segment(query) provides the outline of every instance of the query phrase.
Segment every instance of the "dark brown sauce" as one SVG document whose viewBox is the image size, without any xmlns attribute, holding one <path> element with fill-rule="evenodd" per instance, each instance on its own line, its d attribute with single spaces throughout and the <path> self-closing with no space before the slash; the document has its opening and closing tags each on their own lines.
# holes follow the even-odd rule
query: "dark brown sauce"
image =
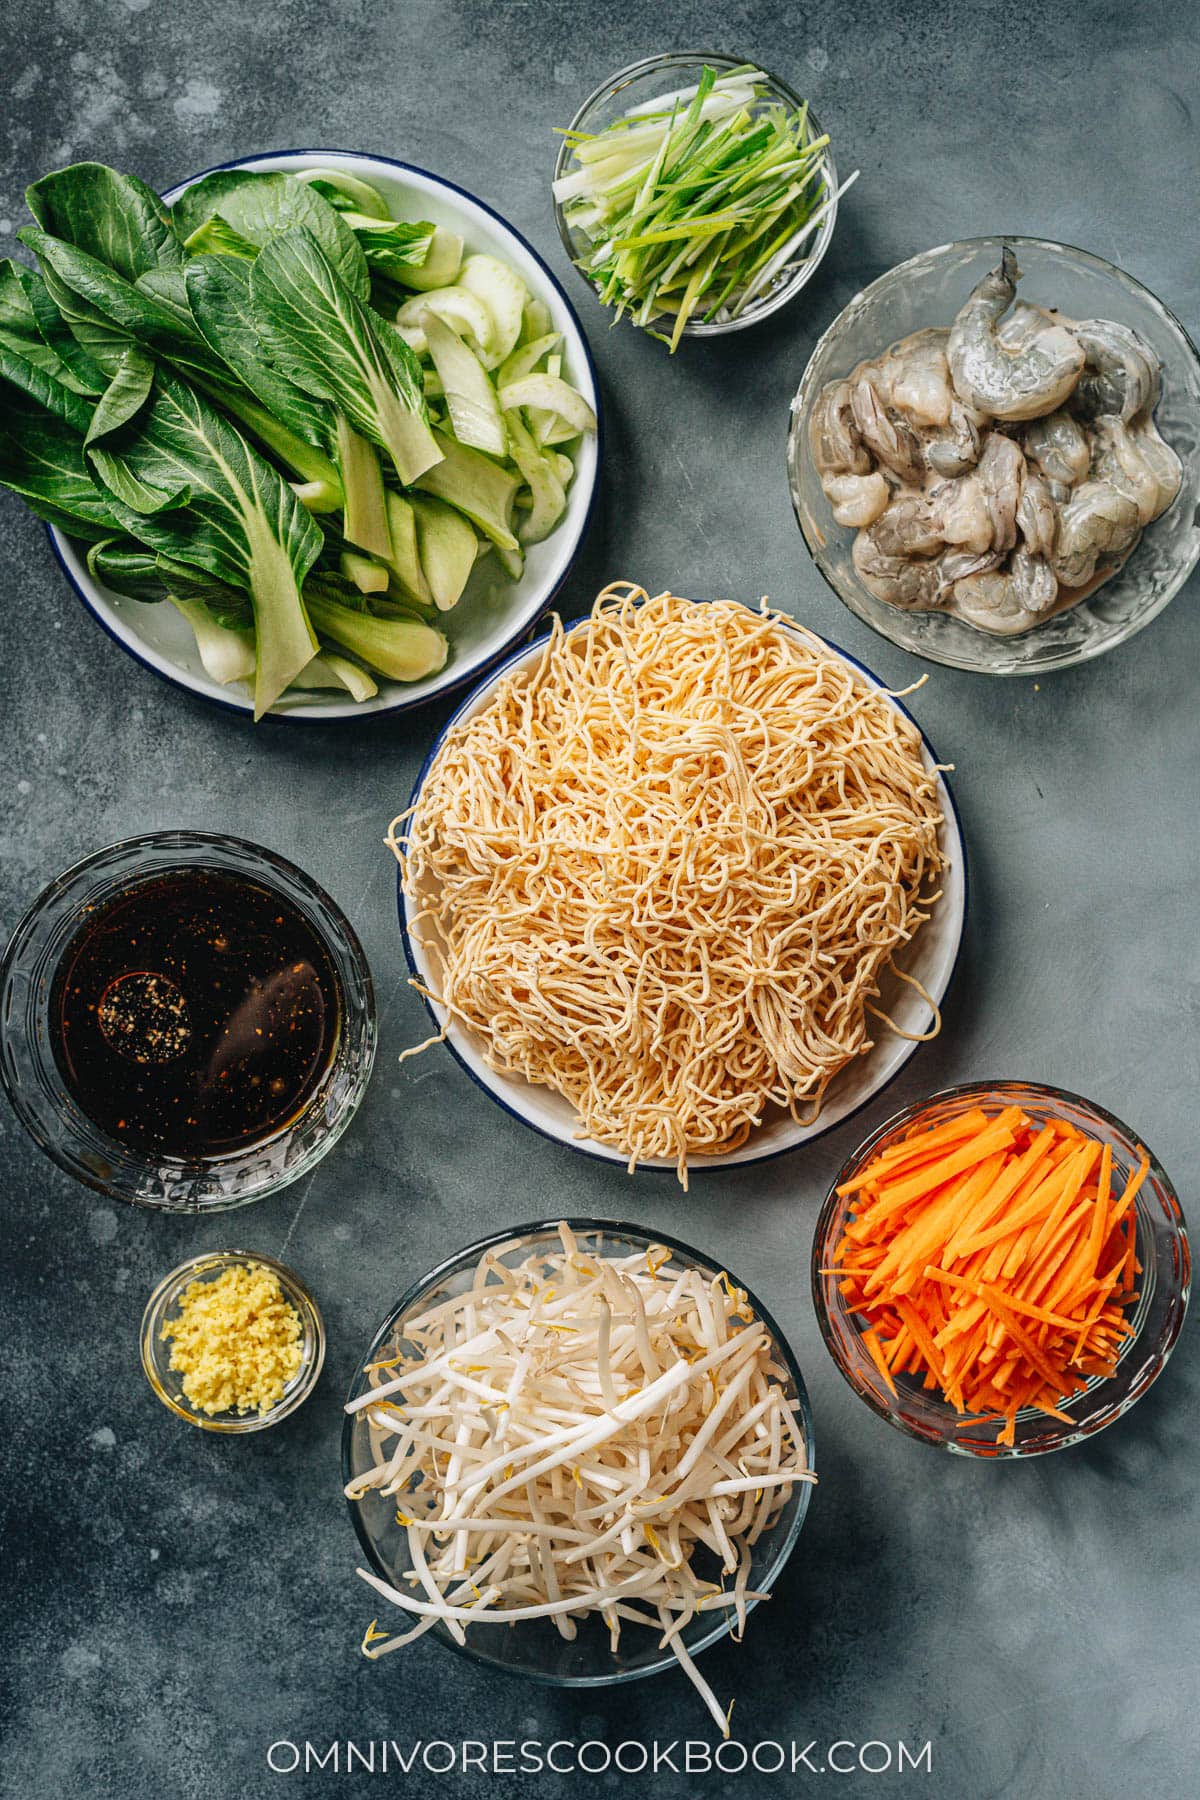
<svg viewBox="0 0 1200 1800">
<path fill-rule="evenodd" d="M 273 1136 L 296 1118 L 316 1091 L 336 1052 L 342 1020 L 342 990 L 332 959 L 316 931 L 289 899 L 262 883 L 225 871 L 183 868 L 135 884 L 89 911 L 61 959 L 51 993 L 54 1059 L 72 1096 L 94 1124 L 129 1148 L 191 1161 L 223 1157 Z"/>
</svg>

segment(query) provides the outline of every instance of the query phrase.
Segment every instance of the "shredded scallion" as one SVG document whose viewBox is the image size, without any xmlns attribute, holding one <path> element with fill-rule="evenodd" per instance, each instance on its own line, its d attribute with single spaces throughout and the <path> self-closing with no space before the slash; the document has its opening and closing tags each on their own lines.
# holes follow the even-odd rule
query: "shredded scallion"
<svg viewBox="0 0 1200 1800">
<path fill-rule="evenodd" d="M 565 132 L 571 167 L 554 182 L 554 194 L 577 247 L 577 263 L 605 303 L 643 327 L 670 318 L 670 335 L 658 331 L 674 352 L 688 323 L 735 319 L 790 273 L 837 198 L 828 183 L 828 136 L 812 134 L 807 102 L 794 109 L 771 97 L 767 76 L 750 64 L 719 75 L 706 65 L 696 85 L 635 106 L 598 133 Z"/>
</svg>

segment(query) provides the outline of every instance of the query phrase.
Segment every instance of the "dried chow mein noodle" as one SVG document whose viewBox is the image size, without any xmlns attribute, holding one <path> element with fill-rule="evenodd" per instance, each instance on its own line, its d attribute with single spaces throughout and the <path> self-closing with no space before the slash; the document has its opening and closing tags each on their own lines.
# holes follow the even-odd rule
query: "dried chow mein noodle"
<svg viewBox="0 0 1200 1800">
<path fill-rule="evenodd" d="M 394 822 L 388 839 L 401 862 L 411 928 L 440 970 L 435 1000 L 474 1034 L 492 1068 L 559 1091 L 578 1111 L 582 1133 L 619 1148 L 630 1160 L 673 1159 L 685 1186 L 688 1157 L 735 1150 L 774 1107 L 811 1121 L 833 1076 L 870 1047 L 880 981 L 938 899 L 940 802 L 915 726 L 845 660 L 779 615 L 725 601 L 697 602 L 620 583 L 603 590 L 588 621 L 554 629 L 536 666 L 507 676 L 482 711 L 448 732 L 411 811 Z"/>
</svg>

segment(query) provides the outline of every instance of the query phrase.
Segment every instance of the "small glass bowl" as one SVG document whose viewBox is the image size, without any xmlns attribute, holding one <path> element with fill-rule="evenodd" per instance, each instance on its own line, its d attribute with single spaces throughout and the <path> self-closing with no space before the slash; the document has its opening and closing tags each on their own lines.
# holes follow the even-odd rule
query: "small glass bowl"
<svg viewBox="0 0 1200 1800">
<path fill-rule="evenodd" d="M 309 1172 L 337 1141 L 355 1114 L 370 1076 L 378 1036 L 372 978 L 359 940 L 342 911 L 306 873 L 274 852 L 233 837 L 178 830 L 132 838 L 97 852 L 68 869 L 45 889 L 16 928 L 0 965 L 0 1077 L 14 1110 L 39 1147 L 65 1171 L 98 1192 L 148 1208 L 179 1212 L 218 1211 L 240 1206 L 273 1193 Z M 197 1162 L 136 1152 L 107 1135 L 84 1113 L 66 1085 L 52 1049 L 50 1007 L 55 970 L 87 910 L 138 884 L 177 869 L 198 867 L 248 876 L 281 893 L 308 921 L 327 949 L 341 988 L 341 1031 L 326 1073 L 299 1116 L 277 1133 L 228 1155 Z"/>
<path fill-rule="evenodd" d="M 326 1346 L 324 1323 L 316 1301 L 295 1272 L 269 1256 L 239 1249 L 202 1253 L 186 1260 L 160 1282 L 147 1303 L 141 1326 L 140 1351 L 143 1370 L 159 1401 L 178 1417 L 203 1430 L 226 1434 L 257 1432 L 275 1424 L 296 1410 L 313 1391 L 323 1366 Z M 163 1323 L 178 1316 L 183 1292 L 192 1282 L 214 1280 L 229 1268 L 241 1265 L 261 1265 L 276 1276 L 285 1296 L 299 1314 L 303 1327 L 301 1364 L 274 1406 L 264 1414 L 227 1412 L 209 1415 L 195 1409 L 182 1393 L 180 1374 L 170 1368 L 172 1341 L 162 1338 Z"/>
<path fill-rule="evenodd" d="M 679 1668 L 673 1652 L 659 1649 L 658 1632 L 628 1624 L 622 1630 L 618 1655 L 613 1657 L 607 1628 L 594 1614 L 579 1618 L 576 1639 L 565 1641 L 549 1619 L 470 1626 L 466 1646 L 458 1645 L 441 1622 L 430 1634 L 466 1658 L 553 1686 L 599 1688 Z M 364 1365 L 413 1349 L 404 1339 L 404 1322 L 436 1303 L 468 1290 L 483 1252 L 507 1245 L 500 1261 L 517 1264 L 540 1248 L 559 1249 L 558 1221 L 545 1221 L 497 1233 L 464 1249 L 410 1287 L 375 1335 L 360 1364 L 347 1399 L 351 1402 L 366 1390 Z M 568 1219 L 583 1254 L 593 1257 L 629 1255 L 660 1245 L 672 1252 L 664 1268 L 697 1271 L 712 1280 L 721 1267 L 676 1239 L 615 1221 Z M 396 1519 L 396 1501 L 372 1492 L 347 1503 L 358 1540 L 371 1566 L 388 1584 L 399 1586 L 410 1567 L 406 1532 Z M 808 1508 L 812 1483 L 797 1482 L 776 1523 L 753 1547 L 749 1587 L 761 1596 L 770 1591 L 796 1545 Z M 793 1352 L 767 1309 L 730 1272 L 730 1280 L 745 1290 L 750 1310 L 769 1332 L 775 1362 L 787 1371 L 786 1394 L 796 1402 L 810 1470 L 815 1466 L 813 1425 L 807 1391 Z M 366 1410 L 346 1415 L 342 1443 L 343 1486 L 378 1462 Z M 727 1635 L 735 1622 L 732 1616 L 696 1615 L 680 1637 L 692 1657 Z"/>
<path fill-rule="evenodd" d="M 1036 1123 L 1062 1118 L 1112 1149 L 1115 1192 L 1139 1165 L 1142 1144 L 1127 1126 L 1099 1106 L 1065 1090 L 1042 1084 L 997 1080 L 954 1087 L 905 1108 L 884 1123 L 854 1151 L 836 1177 L 818 1218 L 813 1244 L 812 1289 L 819 1328 L 837 1367 L 858 1396 L 890 1423 L 919 1440 L 956 1454 L 987 1458 L 1026 1457 L 1083 1443 L 1127 1412 L 1160 1375 L 1181 1330 L 1190 1291 L 1191 1261 L 1187 1232 L 1177 1195 L 1161 1165 L 1151 1156 L 1149 1172 L 1135 1200 L 1141 1293 L 1130 1318 L 1135 1331 L 1124 1343 L 1114 1376 L 1091 1378 L 1085 1391 L 1059 1404 L 1074 1420 L 1068 1427 L 1031 1407 L 1017 1413 L 1014 1445 L 1000 1445 L 996 1440 L 1004 1422 L 959 1415 L 936 1391 L 925 1390 L 911 1375 L 897 1375 L 898 1398 L 890 1395 L 862 1341 L 860 1326 L 844 1301 L 832 1263 L 833 1252 L 853 1212 L 852 1197 L 836 1193 L 866 1161 L 903 1137 L 915 1125 L 935 1127 L 977 1106 L 991 1115 L 1016 1104 Z"/>
<path fill-rule="evenodd" d="M 937 247 L 896 266 L 853 298 L 817 343 L 792 402 L 787 452 L 788 477 L 795 514 L 810 553 L 823 577 L 848 609 L 886 639 L 927 660 L 974 672 L 1003 676 L 1032 675 L 1085 662 L 1127 641 L 1159 614 L 1184 584 L 1200 557 L 1200 357 L 1181 324 L 1151 292 L 1121 269 L 1073 246 L 1014 235 L 975 238 Z M 861 584 L 851 558 L 856 531 L 836 524 L 809 454 L 812 409 L 824 387 L 917 329 L 949 326 L 975 284 L 998 263 L 1004 245 L 1014 248 L 1022 274 L 1017 298 L 1057 309 L 1069 319 L 1108 318 L 1130 326 L 1150 345 L 1162 364 L 1162 394 L 1155 416 L 1160 432 L 1183 462 L 1183 486 L 1169 510 L 1150 525 L 1122 569 L 1087 598 L 1017 637 L 996 637 L 946 613 L 904 610 L 878 599 Z"/>
<path fill-rule="evenodd" d="M 695 84 L 705 66 L 722 75 L 751 61 L 697 50 L 659 54 L 628 65 L 602 83 L 580 106 L 568 130 L 598 134 L 632 108 Z M 684 326 L 683 337 L 713 337 L 744 329 L 774 314 L 798 293 L 814 275 L 828 249 L 836 226 L 838 203 L 836 197 L 805 247 L 806 254 L 790 274 L 782 275 L 737 316 L 709 321 L 693 318 Z M 578 264 L 590 249 L 585 237 L 569 225 L 560 202 L 554 201 L 554 212 L 560 238 L 573 265 L 594 295 L 596 286 Z M 766 100 L 783 103 L 790 111 L 797 111 L 806 103 L 782 80 L 763 70 Z M 822 159 L 826 194 L 836 196 L 839 182 L 832 152 L 827 148 Z M 554 172 L 555 181 L 572 171 L 571 147 L 567 137 L 561 139 Z M 824 136 L 824 130 L 810 105 L 807 114 L 812 139 Z M 656 324 L 668 315 L 658 315 Z"/>
</svg>

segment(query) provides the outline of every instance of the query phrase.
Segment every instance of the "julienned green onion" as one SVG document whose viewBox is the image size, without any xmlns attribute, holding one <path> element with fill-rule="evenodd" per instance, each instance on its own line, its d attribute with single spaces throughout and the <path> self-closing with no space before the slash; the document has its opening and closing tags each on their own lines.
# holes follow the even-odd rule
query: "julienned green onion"
<svg viewBox="0 0 1200 1800">
<path fill-rule="evenodd" d="M 696 86 L 634 107 L 599 133 L 565 132 L 573 167 L 554 183 L 554 196 L 581 250 L 576 262 L 606 303 L 641 326 L 674 315 L 668 345 L 675 350 L 689 320 L 735 319 L 800 261 L 803 246 L 856 175 L 831 194 L 826 177 L 828 135 L 811 136 L 807 102 L 794 110 L 769 96 L 768 77 L 750 64 L 721 75 L 705 66 Z"/>
</svg>

